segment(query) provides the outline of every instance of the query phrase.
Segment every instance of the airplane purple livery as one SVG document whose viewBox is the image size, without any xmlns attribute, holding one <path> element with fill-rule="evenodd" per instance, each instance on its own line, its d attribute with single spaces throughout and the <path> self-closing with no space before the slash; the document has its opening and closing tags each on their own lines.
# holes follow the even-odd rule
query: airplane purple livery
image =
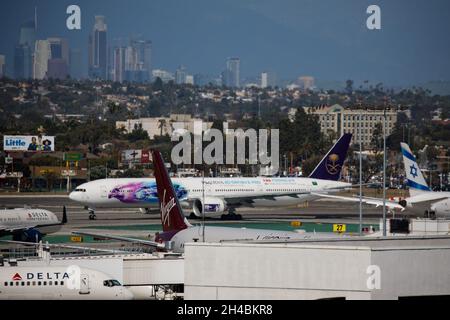
<svg viewBox="0 0 450 320">
<path fill-rule="evenodd" d="M 162 232 L 156 234 L 155 241 L 153 241 L 101 234 L 74 231 L 73 234 L 92 236 L 100 238 L 120 240 L 148 245 L 160 248 L 165 248 L 164 243 L 172 243 L 172 250 L 175 252 L 184 252 L 184 243 L 201 241 L 208 242 L 239 241 L 252 241 L 275 242 L 294 240 L 302 240 L 316 238 L 335 238 L 336 235 L 325 233 L 316 233 L 294 232 L 264 229 L 257 229 L 229 227 L 205 226 L 198 225 L 194 226 L 190 224 L 184 215 L 175 190 L 166 168 L 160 152 L 156 150 L 152 150 L 153 161 L 154 165 L 157 191 L 160 207 L 160 215 L 162 226 Z"/>
<path fill-rule="evenodd" d="M 221 213 L 228 212 L 229 217 L 235 216 L 234 209 L 238 207 L 274 207 L 295 205 L 320 198 L 313 193 L 330 193 L 352 187 L 351 184 L 339 181 L 351 139 L 351 134 L 342 135 L 308 177 L 272 177 L 198 178 L 176 178 L 172 180 L 177 196 L 184 208 L 190 208 L 190 213 L 198 217 L 202 217 L 204 208 L 206 214 Z M 118 179 L 101 179 L 85 183 L 77 187 L 70 195 L 70 199 L 84 205 L 90 213 L 90 219 L 95 219 L 95 208 L 140 208 L 142 212 L 149 212 L 149 208 L 156 206 L 158 202 L 155 178 L 120 178 Z"/>
</svg>

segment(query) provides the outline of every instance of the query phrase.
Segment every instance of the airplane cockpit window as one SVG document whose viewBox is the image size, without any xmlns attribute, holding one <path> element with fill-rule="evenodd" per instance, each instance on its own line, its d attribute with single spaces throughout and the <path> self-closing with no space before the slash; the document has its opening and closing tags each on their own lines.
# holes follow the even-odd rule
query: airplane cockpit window
<svg viewBox="0 0 450 320">
<path fill-rule="evenodd" d="M 117 280 L 112 279 L 110 280 L 105 280 L 103 283 L 104 286 L 108 287 L 121 286 L 120 282 Z"/>
<path fill-rule="evenodd" d="M 78 188 L 77 188 L 73 191 L 78 192 L 86 192 L 86 189 Z"/>
</svg>

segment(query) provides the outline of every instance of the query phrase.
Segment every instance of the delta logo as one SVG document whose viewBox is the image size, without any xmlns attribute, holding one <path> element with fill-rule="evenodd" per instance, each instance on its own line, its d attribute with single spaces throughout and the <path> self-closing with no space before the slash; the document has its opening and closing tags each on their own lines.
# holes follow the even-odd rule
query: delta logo
<svg viewBox="0 0 450 320">
<path fill-rule="evenodd" d="M 15 274 L 12 278 L 12 280 L 17 281 L 23 280 L 22 279 L 22 278 L 19 273 L 15 273 Z"/>
</svg>

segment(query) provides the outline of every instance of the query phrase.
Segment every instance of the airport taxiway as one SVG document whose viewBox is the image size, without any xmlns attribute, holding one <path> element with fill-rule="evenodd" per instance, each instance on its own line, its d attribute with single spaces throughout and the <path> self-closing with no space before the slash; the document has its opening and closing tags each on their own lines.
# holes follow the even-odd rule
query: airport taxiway
<svg viewBox="0 0 450 320">
<path fill-rule="evenodd" d="M 28 196 L 14 196 L 0 195 L 0 207 L 20 207 L 27 206 L 51 210 L 61 219 L 63 206 L 67 207 L 68 223 L 62 227 L 60 231 L 47 237 L 53 237 L 53 242 L 58 241 L 64 234 L 65 238 L 61 241 L 66 242 L 72 231 L 87 228 L 89 232 L 102 232 L 121 236 L 145 238 L 159 230 L 160 218 L 158 208 L 153 208 L 151 214 L 143 214 L 138 208 L 108 209 L 96 209 L 97 220 L 89 220 L 87 211 L 84 207 L 65 196 L 42 195 Z M 327 199 L 323 199 L 294 207 L 254 208 L 239 208 L 235 211 L 243 216 L 243 221 L 224 221 L 220 219 L 220 213 L 204 219 L 207 224 L 225 224 L 238 227 L 286 228 L 296 229 L 289 225 L 291 221 L 301 221 L 303 228 L 309 231 L 319 231 L 324 228 L 328 230 L 333 223 L 342 223 L 355 226 L 359 223 L 359 208 L 358 204 L 344 202 Z M 363 224 L 377 226 L 382 215 L 382 209 L 364 205 L 363 210 Z M 189 219 L 192 224 L 200 223 L 202 219 Z"/>
</svg>

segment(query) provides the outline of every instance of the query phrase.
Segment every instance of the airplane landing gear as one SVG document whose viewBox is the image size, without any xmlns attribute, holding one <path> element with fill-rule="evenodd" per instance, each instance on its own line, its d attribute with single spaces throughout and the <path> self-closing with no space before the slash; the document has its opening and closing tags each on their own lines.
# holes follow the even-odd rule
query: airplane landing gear
<svg viewBox="0 0 450 320">
<path fill-rule="evenodd" d="M 234 207 L 230 207 L 228 210 L 228 214 L 225 214 L 221 215 L 221 220 L 242 220 L 242 215 L 238 214 L 236 214 L 236 211 Z"/>
<path fill-rule="evenodd" d="M 89 209 L 89 220 L 96 220 L 96 218 L 95 211 L 91 209 Z"/>
<path fill-rule="evenodd" d="M 430 218 L 428 219 L 434 220 L 436 219 L 436 215 L 435 211 L 427 210 L 426 209 L 424 216 L 426 218 Z"/>
</svg>

